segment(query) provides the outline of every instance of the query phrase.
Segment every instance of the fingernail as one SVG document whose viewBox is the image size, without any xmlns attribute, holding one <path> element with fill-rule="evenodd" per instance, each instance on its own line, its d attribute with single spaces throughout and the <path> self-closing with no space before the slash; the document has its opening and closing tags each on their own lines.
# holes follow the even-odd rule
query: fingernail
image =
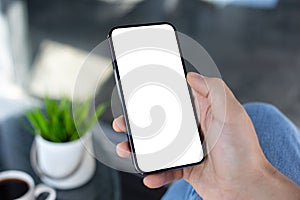
<svg viewBox="0 0 300 200">
<path fill-rule="evenodd" d="M 114 122 L 115 128 L 118 128 L 116 129 L 121 130 L 121 128 L 119 124 L 118 125 L 118 120 L 115 120 Z"/>
<path fill-rule="evenodd" d="M 196 78 L 200 77 L 204 78 L 204 76 L 198 73 L 194 72 L 189 72 L 189 76 L 194 77 L 192 78 Z"/>
<path fill-rule="evenodd" d="M 199 78 L 201 78 L 198 74 L 194 73 L 190 75 L 187 77 L 188 82 L 191 83 L 195 83 L 199 82 Z"/>
</svg>

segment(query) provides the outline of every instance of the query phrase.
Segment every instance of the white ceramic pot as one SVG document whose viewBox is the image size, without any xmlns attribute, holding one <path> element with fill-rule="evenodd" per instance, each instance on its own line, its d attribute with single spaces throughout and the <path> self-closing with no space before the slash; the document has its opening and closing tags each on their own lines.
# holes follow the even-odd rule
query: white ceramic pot
<svg viewBox="0 0 300 200">
<path fill-rule="evenodd" d="M 89 181 L 92 177 L 95 171 L 95 161 L 91 154 L 89 154 L 93 152 L 92 137 L 92 133 L 87 133 L 82 137 L 78 140 L 70 142 L 64 143 L 56 143 L 48 141 L 39 136 L 36 136 L 35 141 L 36 141 L 37 167 L 40 174 L 42 180 L 46 183 L 54 187 L 62 189 L 72 189 L 80 186 L 84 184 Z"/>
</svg>

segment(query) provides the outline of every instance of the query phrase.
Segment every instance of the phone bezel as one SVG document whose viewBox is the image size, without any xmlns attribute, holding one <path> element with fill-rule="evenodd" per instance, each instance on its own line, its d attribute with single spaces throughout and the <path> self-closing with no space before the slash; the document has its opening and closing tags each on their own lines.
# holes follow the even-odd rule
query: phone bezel
<svg viewBox="0 0 300 200">
<path fill-rule="evenodd" d="M 201 164 L 205 160 L 206 156 L 206 150 L 205 145 L 203 141 L 204 136 L 199 123 L 198 125 L 197 115 L 190 86 L 187 83 L 190 98 L 193 109 L 195 119 L 198 129 L 200 141 L 202 145 L 203 157 L 199 162 L 191 163 L 184 165 L 161 169 L 148 172 L 145 172 L 139 168 L 135 152 L 133 139 L 132 137 L 126 106 L 123 94 L 122 86 L 120 80 L 119 72 L 113 44 L 112 37 L 112 32 L 117 29 L 122 28 L 128 28 L 145 26 L 162 25 L 170 25 L 174 31 L 181 59 L 181 63 L 184 71 L 185 77 L 187 76 L 187 72 L 182 54 L 176 29 L 174 25 L 168 22 L 155 22 L 157 23 L 152 23 L 124 25 L 114 27 L 109 31 L 108 38 L 109 45 L 111 52 L 113 68 L 116 83 L 118 92 L 122 107 L 122 111 L 124 116 L 127 132 L 127 136 L 131 152 L 132 158 L 133 163 L 137 172 L 142 175 L 146 175 L 171 170 L 175 170 L 196 165 Z"/>
</svg>

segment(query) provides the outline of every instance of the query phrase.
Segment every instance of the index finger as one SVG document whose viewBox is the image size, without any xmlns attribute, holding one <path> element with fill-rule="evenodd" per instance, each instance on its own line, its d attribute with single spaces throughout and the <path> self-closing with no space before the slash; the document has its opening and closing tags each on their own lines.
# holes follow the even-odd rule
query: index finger
<svg viewBox="0 0 300 200">
<path fill-rule="evenodd" d="M 204 77 L 201 75 L 197 73 L 191 72 L 190 71 L 187 75 L 187 80 L 192 89 L 200 95 L 207 97 L 209 93 L 209 90 L 206 82 Z"/>
<path fill-rule="evenodd" d="M 126 127 L 124 117 L 123 115 L 119 116 L 118 118 L 114 119 L 113 124 L 112 122 L 113 129 L 117 132 L 126 132 Z"/>
</svg>

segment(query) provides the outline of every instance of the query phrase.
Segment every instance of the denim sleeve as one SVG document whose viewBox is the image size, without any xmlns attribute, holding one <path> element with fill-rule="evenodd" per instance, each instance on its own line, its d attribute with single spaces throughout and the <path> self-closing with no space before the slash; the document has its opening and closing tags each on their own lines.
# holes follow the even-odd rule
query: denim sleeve
<svg viewBox="0 0 300 200">
<path fill-rule="evenodd" d="M 295 125 L 283 114 L 275 107 L 269 104 L 261 103 L 251 103 L 243 105 L 244 106 L 254 125 L 259 141 L 261 147 L 266 157 L 274 167 L 280 171 L 280 172 L 299 185 L 300 185 L 300 136 L 299 131 Z"/>
</svg>

